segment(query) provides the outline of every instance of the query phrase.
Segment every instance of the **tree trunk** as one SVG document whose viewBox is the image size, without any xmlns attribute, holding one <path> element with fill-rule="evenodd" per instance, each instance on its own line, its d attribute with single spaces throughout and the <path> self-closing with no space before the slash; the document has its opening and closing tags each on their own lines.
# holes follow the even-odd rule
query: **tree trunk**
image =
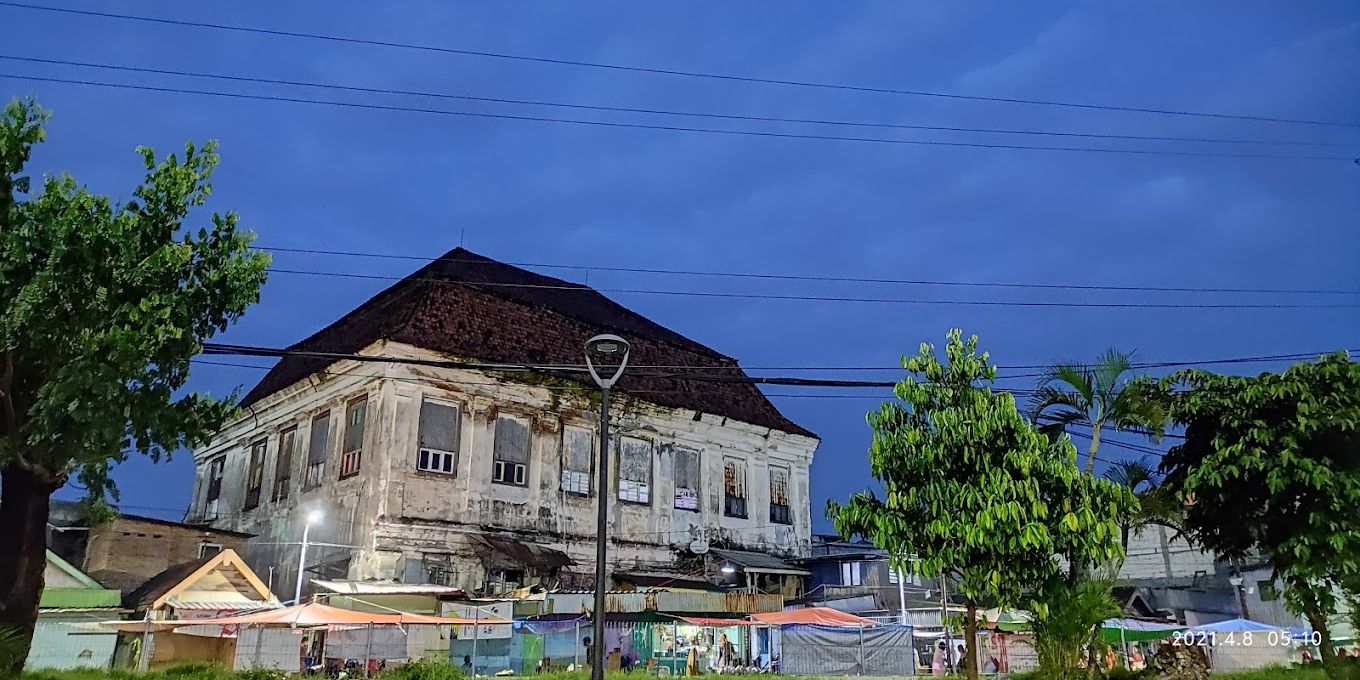
<svg viewBox="0 0 1360 680">
<path fill-rule="evenodd" d="M 964 624 L 965 646 L 965 652 L 963 661 L 967 680 L 978 680 L 979 674 L 978 656 L 976 647 L 977 643 L 977 603 L 971 599 L 966 602 L 966 616 Z"/>
<path fill-rule="evenodd" d="M 1341 678 L 1341 669 L 1337 666 L 1335 651 L 1332 646 L 1329 630 L 1327 624 L 1327 615 L 1313 603 L 1306 603 L 1304 615 L 1313 629 L 1320 637 L 1320 655 L 1326 672 L 1329 678 Z"/>
<path fill-rule="evenodd" d="M 1091 441 L 1088 450 L 1085 466 L 1085 472 L 1088 474 L 1093 474 L 1096 460 L 1096 456 L 1099 447 L 1101 434 L 1101 425 L 1098 423 L 1094 423 L 1092 429 Z"/>
<path fill-rule="evenodd" d="M 0 629 L 16 629 L 20 632 L 19 643 L 3 650 L 4 656 L 0 658 L 0 677 L 18 677 L 28 655 L 36 622 L 40 597 L 44 583 L 46 536 L 50 494 L 55 490 L 51 483 L 43 481 L 43 477 L 11 462 L 0 471 L 0 547 L 0 584 L 4 584 L 4 590 L 0 597 Z"/>
</svg>

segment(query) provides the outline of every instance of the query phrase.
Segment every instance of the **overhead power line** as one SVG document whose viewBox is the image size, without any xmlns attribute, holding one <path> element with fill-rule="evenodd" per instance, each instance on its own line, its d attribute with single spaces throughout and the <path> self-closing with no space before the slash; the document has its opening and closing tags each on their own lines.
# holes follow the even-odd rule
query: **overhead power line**
<svg viewBox="0 0 1360 680">
<path fill-rule="evenodd" d="M 470 266 L 499 265 L 583 271 L 600 271 L 688 276 L 797 281 L 886 284 L 991 288 L 1141 292 L 1179 292 L 1204 293 L 1360 295 L 1360 289 L 1202 287 L 1190 287 L 1131 285 L 1104 285 L 1061 283 L 1055 284 L 1019 282 L 974 282 L 943 280 L 796 274 L 673 269 L 650 267 L 570 264 L 539 262 L 507 262 L 407 255 L 359 251 L 290 247 L 264 245 L 255 249 L 273 252 L 355 257 L 422 262 L 447 262 Z"/>
<path fill-rule="evenodd" d="M 1298 155 L 1205 151 L 1194 151 L 1101 147 L 1075 147 L 850 136 L 841 135 L 794 133 L 622 122 L 598 120 L 452 110 L 314 99 L 309 98 L 147 85 L 7 73 L 0 73 L 0 78 L 154 92 L 195 95 L 246 100 L 307 104 L 376 111 L 414 113 L 460 117 L 575 125 L 602 128 L 651 130 L 765 138 L 868 143 L 895 145 L 1032 151 L 1048 151 L 1118 155 L 1187 157 L 1351 162 L 1356 160 L 1349 156 L 1321 155 Z"/>
<path fill-rule="evenodd" d="M 587 373 L 585 365 L 481 362 L 358 354 L 219 343 L 204 343 L 204 354 L 213 355 L 252 356 L 280 358 L 289 357 L 335 361 L 349 360 L 366 363 L 394 363 L 458 369 L 503 372 L 536 372 Z M 644 377 L 703 382 L 741 382 L 755 384 L 812 387 L 891 388 L 897 386 L 897 381 L 830 380 L 783 376 L 750 376 L 728 373 L 683 373 L 645 371 L 632 374 Z M 997 390 L 1021 394 L 1032 392 L 1028 389 L 997 388 Z M 723 370 L 718 366 L 691 366 L 695 370 Z M 245 364 L 240 367 L 267 370 L 271 367 Z M 1244 361 L 1250 356 L 1220 360 L 1226 362 Z M 734 366 L 727 370 L 741 370 Z"/>
<path fill-rule="evenodd" d="M 399 276 L 346 272 L 330 272 L 270 267 L 269 272 L 281 274 L 392 281 L 414 281 L 447 285 L 469 285 L 481 287 L 615 293 L 724 299 L 744 299 L 918 305 L 946 305 L 1000 307 L 1144 309 L 1333 309 L 1360 308 L 1360 303 L 1157 303 L 970 300 L 907 298 L 881 298 L 849 296 L 718 292 L 706 291 L 628 288 L 593 288 L 579 285 L 535 284 L 499 282 L 465 282 L 438 278 Z"/>
<path fill-rule="evenodd" d="M 359 86 L 243 75 L 130 66 L 1 54 L 0 59 L 19 62 L 78 67 L 83 68 L 262 84 L 313 88 L 358 93 L 409 96 L 455 100 L 581 110 L 767 123 L 784 123 L 901 130 L 1036 136 L 1133 141 L 1148 141 L 1313 147 L 1356 148 L 1352 143 L 1234 138 L 1144 135 L 1022 129 L 988 128 L 768 116 L 585 104 L 543 100 L 480 96 L 428 91 Z"/>
<path fill-rule="evenodd" d="M 343 35 L 274 29 L 242 25 L 127 14 L 3 1 L 0 6 L 73 15 L 282 37 L 413 50 L 426 52 L 606 70 L 745 83 L 752 83 L 868 93 L 900 95 L 967 101 L 1000 103 L 1149 114 L 1336 127 L 1360 127 L 1360 123 L 1341 122 L 1243 114 L 1193 111 L 1161 108 L 1109 105 L 1031 98 L 988 96 L 910 89 L 880 87 L 672 69 L 507 53 L 385 40 L 369 39 Z"/>
</svg>

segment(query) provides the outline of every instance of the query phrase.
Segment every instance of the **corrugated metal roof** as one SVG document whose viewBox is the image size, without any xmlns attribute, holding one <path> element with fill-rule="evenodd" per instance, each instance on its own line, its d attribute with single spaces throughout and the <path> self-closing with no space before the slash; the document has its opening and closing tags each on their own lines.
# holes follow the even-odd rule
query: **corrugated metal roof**
<svg viewBox="0 0 1360 680">
<path fill-rule="evenodd" d="M 253 600 L 243 596 L 237 597 L 225 597 L 220 599 L 206 600 L 184 600 L 172 599 L 167 603 L 176 609 L 193 610 L 216 610 L 251 611 L 276 609 L 282 606 L 278 601 L 265 601 Z"/>
<path fill-rule="evenodd" d="M 455 587 L 432 584 L 414 584 L 374 581 L 338 581 L 313 579 L 312 582 L 321 588 L 336 593 L 352 594 L 429 595 L 463 595 L 465 591 Z"/>
<path fill-rule="evenodd" d="M 511 538 L 480 534 L 473 536 L 495 552 L 522 565 L 543 571 L 550 571 L 574 564 L 573 560 L 563 552 L 546 546 L 522 542 Z"/>
<path fill-rule="evenodd" d="M 97 608 L 118 607 L 121 603 L 121 591 L 109 589 L 79 588 L 45 588 L 41 591 L 39 607 L 44 609 L 67 608 Z"/>
<path fill-rule="evenodd" d="M 712 549 L 710 553 L 719 559 L 729 561 L 739 566 L 746 571 L 756 571 L 774 573 L 782 573 L 796 575 L 809 575 L 810 573 L 775 556 L 764 553 L 747 551 L 724 549 Z"/>
</svg>

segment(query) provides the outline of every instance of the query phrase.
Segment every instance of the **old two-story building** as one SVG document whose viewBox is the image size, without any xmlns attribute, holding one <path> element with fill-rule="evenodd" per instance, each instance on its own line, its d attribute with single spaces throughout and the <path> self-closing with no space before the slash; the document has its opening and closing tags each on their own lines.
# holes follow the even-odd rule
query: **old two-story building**
<svg viewBox="0 0 1360 680">
<path fill-rule="evenodd" d="M 441 583 L 485 595 L 531 584 L 593 589 L 596 503 L 607 500 L 610 585 L 628 573 L 681 573 L 721 581 L 734 567 L 690 554 L 691 545 L 765 555 L 775 563 L 736 565 L 756 575 L 786 574 L 795 583 L 802 570 L 781 560 L 807 554 L 810 541 L 809 468 L 818 438 L 782 415 L 748 379 L 735 360 L 626 309 L 590 288 L 504 264 L 459 248 L 446 254 L 299 343 L 243 398 L 241 414 L 195 455 L 197 474 L 190 520 L 257 536 L 246 549 L 248 562 L 261 574 L 273 566 L 277 591 L 291 592 L 307 516 L 317 511 L 324 519 L 310 527 L 305 578 Z M 615 333 L 631 343 L 629 367 L 614 390 L 607 488 L 596 485 L 598 391 L 583 370 L 583 344 L 599 333 Z M 788 587 L 762 580 L 762 588 Z"/>
</svg>

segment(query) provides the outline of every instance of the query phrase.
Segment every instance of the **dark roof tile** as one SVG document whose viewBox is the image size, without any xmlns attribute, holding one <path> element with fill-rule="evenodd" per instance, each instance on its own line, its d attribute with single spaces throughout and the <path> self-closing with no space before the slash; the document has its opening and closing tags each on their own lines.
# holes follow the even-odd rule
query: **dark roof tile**
<svg viewBox="0 0 1360 680">
<path fill-rule="evenodd" d="M 500 363 L 580 364 L 584 341 L 599 333 L 614 333 L 626 338 L 631 346 L 630 364 L 638 365 L 702 367 L 705 373 L 746 378 L 735 360 L 646 319 L 588 287 L 520 269 L 458 248 L 391 286 L 329 326 L 289 348 L 296 350 L 352 353 L 382 339 L 400 342 L 461 359 Z M 660 406 L 693 410 L 800 435 L 816 436 L 783 416 L 753 384 L 746 382 L 704 382 L 626 372 L 617 390 Z M 327 367 L 331 360 L 289 357 L 281 360 L 245 397 L 242 405 L 250 405 Z"/>
</svg>

